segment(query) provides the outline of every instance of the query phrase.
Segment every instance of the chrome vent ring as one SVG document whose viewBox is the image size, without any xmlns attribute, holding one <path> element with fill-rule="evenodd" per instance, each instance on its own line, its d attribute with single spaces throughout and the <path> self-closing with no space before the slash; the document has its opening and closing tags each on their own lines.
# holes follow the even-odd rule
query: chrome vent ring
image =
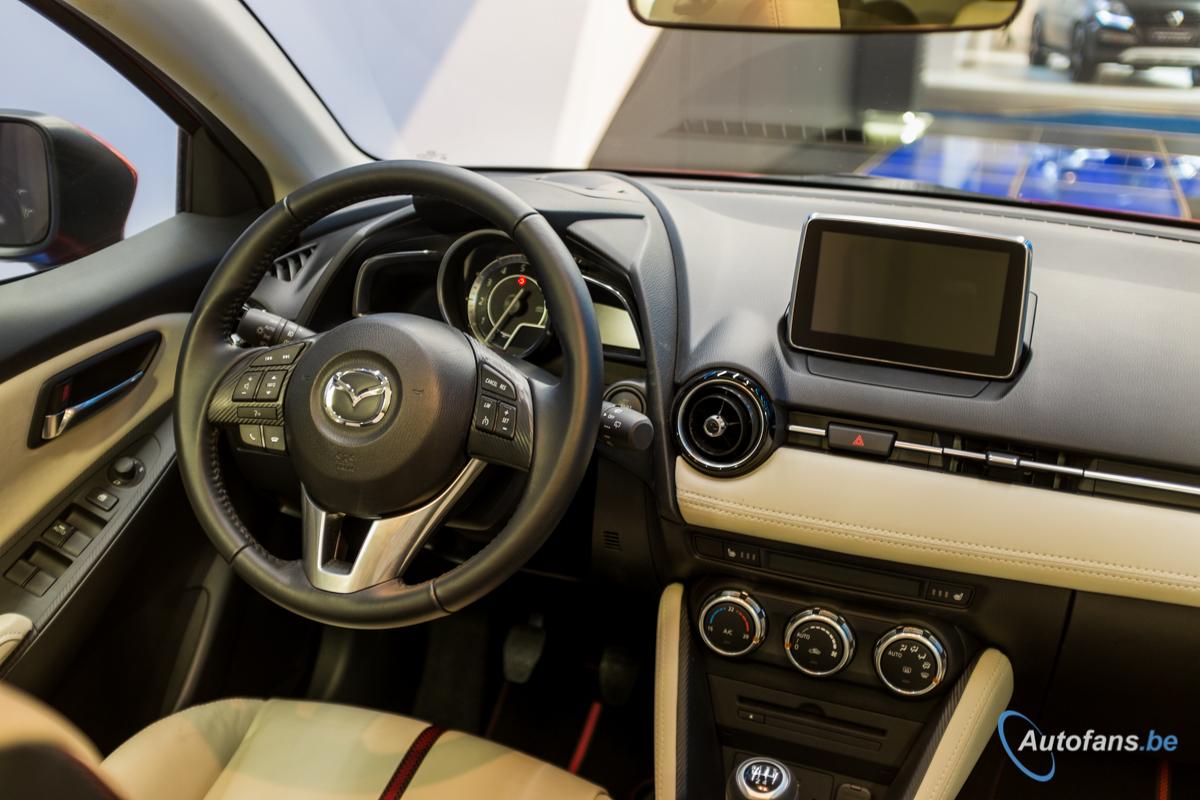
<svg viewBox="0 0 1200 800">
<path fill-rule="evenodd" d="M 676 404 L 675 417 L 676 438 L 685 459 L 697 469 L 708 474 L 727 476 L 745 472 L 757 465 L 768 451 L 772 440 L 774 417 L 772 406 L 764 390 L 752 379 L 739 372 L 729 369 L 714 369 L 697 376 L 685 385 Z"/>
</svg>

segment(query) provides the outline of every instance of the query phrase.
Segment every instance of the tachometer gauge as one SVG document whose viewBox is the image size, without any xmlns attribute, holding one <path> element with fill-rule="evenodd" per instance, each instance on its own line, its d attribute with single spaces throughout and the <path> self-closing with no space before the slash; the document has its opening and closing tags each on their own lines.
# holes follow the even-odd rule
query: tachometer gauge
<svg viewBox="0 0 1200 800">
<path fill-rule="evenodd" d="M 472 333 L 482 343 L 517 357 L 528 356 L 543 342 L 547 335 L 548 315 L 544 295 L 535 278 L 530 274 L 528 261 L 521 255 L 508 255 L 494 260 L 480 271 L 472 285 L 467 300 L 467 314 Z"/>
</svg>

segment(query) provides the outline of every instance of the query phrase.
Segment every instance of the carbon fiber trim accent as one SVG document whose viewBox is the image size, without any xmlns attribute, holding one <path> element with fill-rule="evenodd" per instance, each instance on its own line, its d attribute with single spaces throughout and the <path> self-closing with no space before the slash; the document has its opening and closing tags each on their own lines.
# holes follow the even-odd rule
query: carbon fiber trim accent
<svg viewBox="0 0 1200 800">
<path fill-rule="evenodd" d="M 930 719 L 926 724 L 919 741 L 919 757 L 915 760 L 910 759 L 892 787 L 888 797 L 892 800 L 916 800 L 918 789 L 931 763 L 937 749 L 964 694 L 969 681 L 979 661 L 978 654 L 946 694 L 935 718 Z"/>
<path fill-rule="evenodd" d="M 688 710 L 691 686 L 691 655 L 692 649 L 691 628 L 686 601 L 681 606 L 679 625 L 678 684 L 678 701 L 676 707 L 675 800 L 687 800 L 688 794 L 687 790 L 689 739 L 689 717 Z"/>
<path fill-rule="evenodd" d="M 515 390 L 516 396 L 515 400 L 492 394 L 499 402 L 510 403 L 517 408 L 513 437 L 509 439 L 496 434 L 481 431 L 475 427 L 473 419 L 468 439 L 468 452 L 472 455 L 493 463 L 501 464 L 523 470 L 529 470 L 532 464 L 534 437 L 534 412 L 531 389 L 528 380 L 510 365 L 506 360 L 472 338 L 467 337 L 475 352 L 477 364 L 481 366 L 485 365 L 506 377 Z M 483 391 L 481 379 L 478 384 L 477 398 Z"/>
<path fill-rule="evenodd" d="M 286 367 L 251 368 L 250 363 L 266 349 L 247 350 L 247 356 L 230 369 L 220 383 L 209 404 L 207 417 L 210 424 L 224 426 L 235 426 L 239 424 L 260 424 L 283 425 L 283 400 L 290 382 L 293 365 Z M 255 401 L 235 401 L 232 396 L 244 373 L 253 372 L 263 374 L 267 372 L 287 370 L 287 376 L 279 393 L 279 398 L 275 402 Z M 240 416 L 241 409 L 259 408 L 270 411 L 274 409 L 275 419 L 262 419 L 244 418 Z"/>
</svg>

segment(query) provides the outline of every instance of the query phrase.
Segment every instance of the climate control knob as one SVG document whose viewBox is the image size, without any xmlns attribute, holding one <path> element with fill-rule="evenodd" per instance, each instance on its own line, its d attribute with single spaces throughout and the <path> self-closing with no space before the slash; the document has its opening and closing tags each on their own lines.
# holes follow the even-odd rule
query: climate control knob
<svg viewBox="0 0 1200 800">
<path fill-rule="evenodd" d="M 936 636 L 924 628 L 913 626 L 900 626 L 884 634 L 875 645 L 874 662 L 877 675 L 888 689 L 901 696 L 921 696 L 935 689 L 945 677 L 947 666 L 946 650 Z"/>
<path fill-rule="evenodd" d="M 718 592 L 707 599 L 700 609 L 700 635 L 705 644 L 713 651 L 723 656 L 734 657 L 744 655 L 756 649 L 762 642 L 766 634 L 767 622 L 766 614 L 758 603 L 747 593 L 732 589 Z"/>
<path fill-rule="evenodd" d="M 853 631 L 843 618 L 835 612 L 819 608 L 811 608 L 794 615 L 784 631 L 784 648 L 791 663 L 803 673 L 812 677 L 826 677 L 841 671 L 852 658 L 855 646 L 855 639 Z"/>
</svg>

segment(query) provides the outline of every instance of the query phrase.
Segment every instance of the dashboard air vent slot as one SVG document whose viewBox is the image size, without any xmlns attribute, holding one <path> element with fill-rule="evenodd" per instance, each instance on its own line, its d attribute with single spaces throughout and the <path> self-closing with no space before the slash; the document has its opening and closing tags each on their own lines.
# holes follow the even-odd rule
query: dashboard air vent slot
<svg viewBox="0 0 1200 800">
<path fill-rule="evenodd" d="M 733 370 L 720 369 L 707 372 L 690 381 L 681 393 L 676 410 L 676 435 L 684 456 L 696 468 L 709 474 L 720 475 L 738 474 L 757 465 L 769 448 L 773 424 L 773 411 L 765 392 L 753 380 Z"/>
<path fill-rule="evenodd" d="M 271 273 L 277 279 L 283 281 L 293 281 L 300 275 L 316 250 L 316 245 L 308 245 L 292 251 L 276 259 L 272 264 Z"/>
<path fill-rule="evenodd" d="M 791 142 L 803 142 L 807 141 L 845 143 L 862 143 L 867 140 L 862 127 L 809 125 L 771 120 L 755 120 L 720 118 L 685 118 L 676 126 L 676 131 L 688 134 L 729 138 Z"/>
</svg>

